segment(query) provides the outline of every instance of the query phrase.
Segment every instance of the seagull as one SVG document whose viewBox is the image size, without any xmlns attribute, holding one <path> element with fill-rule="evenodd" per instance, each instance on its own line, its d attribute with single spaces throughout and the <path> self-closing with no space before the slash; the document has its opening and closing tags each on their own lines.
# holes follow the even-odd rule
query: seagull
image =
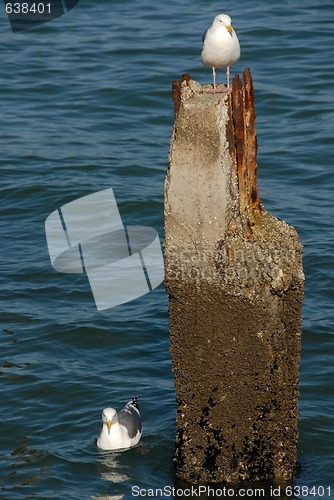
<svg viewBox="0 0 334 500">
<path fill-rule="evenodd" d="M 142 427 L 140 413 L 138 403 L 138 396 L 129 401 L 122 410 L 118 411 L 112 408 L 105 408 L 102 413 L 102 429 L 99 437 L 97 440 L 97 446 L 102 450 L 114 450 L 127 449 L 136 445 L 140 440 L 142 433 Z"/>
<path fill-rule="evenodd" d="M 228 92 L 231 90 L 229 85 L 230 73 L 230 66 L 233 66 L 237 62 L 240 57 L 240 47 L 237 35 L 232 26 L 230 16 L 223 14 L 219 14 L 215 18 L 210 28 L 204 33 L 202 38 L 203 46 L 201 55 L 202 63 L 207 66 L 212 68 L 213 76 L 213 89 L 209 90 L 208 93 Z M 224 91 L 218 90 L 216 86 L 216 68 L 226 68 L 227 86 Z"/>
</svg>

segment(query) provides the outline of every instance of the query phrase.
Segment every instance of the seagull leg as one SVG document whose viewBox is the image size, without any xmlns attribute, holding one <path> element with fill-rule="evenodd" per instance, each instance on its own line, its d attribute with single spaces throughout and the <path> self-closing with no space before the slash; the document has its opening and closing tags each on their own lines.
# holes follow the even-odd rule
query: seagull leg
<svg viewBox="0 0 334 500">
<path fill-rule="evenodd" d="M 219 93 L 227 91 L 225 90 L 219 90 L 216 86 L 216 72 L 214 67 L 212 68 L 213 78 L 213 89 L 208 90 L 207 93 Z"/>
<path fill-rule="evenodd" d="M 226 93 L 231 91 L 233 89 L 231 89 L 229 84 L 230 82 L 230 69 L 228 65 L 226 72 L 227 83 L 227 87 L 225 88 L 224 92 L 226 92 Z"/>
</svg>

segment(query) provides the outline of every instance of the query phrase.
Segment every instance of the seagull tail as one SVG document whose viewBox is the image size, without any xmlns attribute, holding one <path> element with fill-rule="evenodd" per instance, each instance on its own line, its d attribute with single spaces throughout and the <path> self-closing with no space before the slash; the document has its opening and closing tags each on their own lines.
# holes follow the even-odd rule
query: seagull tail
<svg viewBox="0 0 334 500">
<path fill-rule="evenodd" d="M 128 405 L 132 405 L 133 406 L 139 411 L 138 399 L 140 398 L 140 395 L 136 395 L 138 396 L 133 397 L 129 403 L 128 404 Z"/>
</svg>

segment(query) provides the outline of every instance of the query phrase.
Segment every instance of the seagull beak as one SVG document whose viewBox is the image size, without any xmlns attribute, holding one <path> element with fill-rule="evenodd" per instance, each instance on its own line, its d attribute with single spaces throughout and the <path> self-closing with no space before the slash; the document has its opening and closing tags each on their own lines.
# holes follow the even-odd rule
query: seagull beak
<svg viewBox="0 0 334 500">
<path fill-rule="evenodd" d="M 108 436 L 110 433 L 110 429 L 112 424 L 111 420 L 108 420 L 107 422 L 108 432 Z"/>
<path fill-rule="evenodd" d="M 227 28 L 226 29 L 232 34 L 234 30 L 232 26 L 230 25 L 225 27 Z"/>
</svg>

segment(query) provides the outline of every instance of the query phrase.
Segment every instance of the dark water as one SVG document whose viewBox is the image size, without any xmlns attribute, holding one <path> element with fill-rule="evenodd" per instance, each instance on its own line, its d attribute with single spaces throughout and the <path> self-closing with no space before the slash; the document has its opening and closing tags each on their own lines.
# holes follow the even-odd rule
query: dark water
<svg viewBox="0 0 334 500">
<path fill-rule="evenodd" d="M 187 71 L 201 83 L 211 82 L 210 71 L 200 63 L 201 35 L 218 12 L 230 13 L 242 47 L 242 56 L 233 73 L 251 67 L 255 85 L 259 155 L 260 194 L 267 209 L 297 228 L 304 247 L 304 268 L 306 276 L 306 294 L 303 311 L 303 345 L 300 379 L 300 473 L 295 485 L 304 487 L 299 498 L 334 498 L 334 448 L 333 223 L 333 188 L 334 126 L 333 83 L 334 66 L 333 5 L 331 1 L 294 0 L 233 2 L 173 0 L 159 4 L 142 0 L 89 2 L 82 0 L 70 13 L 31 31 L 13 34 L 2 6 L 1 26 L 1 136 L 1 287 L 2 309 L 0 379 L 1 385 L 0 498 L 94 498 L 125 499 L 132 498 L 132 487 L 161 488 L 174 485 L 173 462 L 175 401 L 168 337 L 167 298 L 163 285 L 139 299 L 102 312 L 96 310 L 88 282 L 83 276 L 57 273 L 50 265 L 43 224 L 49 214 L 67 202 L 112 186 L 124 224 L 153 226 L 163 239 L 163 187 L 173 115 L 170 93 L 171 81 Z M 141 446 L 122 454 L 99 454 L 94 441 L 100 429 L 100 412 L 106 404 L 118 407 L 139 392 L 145 431 Z"/>
</svg>

